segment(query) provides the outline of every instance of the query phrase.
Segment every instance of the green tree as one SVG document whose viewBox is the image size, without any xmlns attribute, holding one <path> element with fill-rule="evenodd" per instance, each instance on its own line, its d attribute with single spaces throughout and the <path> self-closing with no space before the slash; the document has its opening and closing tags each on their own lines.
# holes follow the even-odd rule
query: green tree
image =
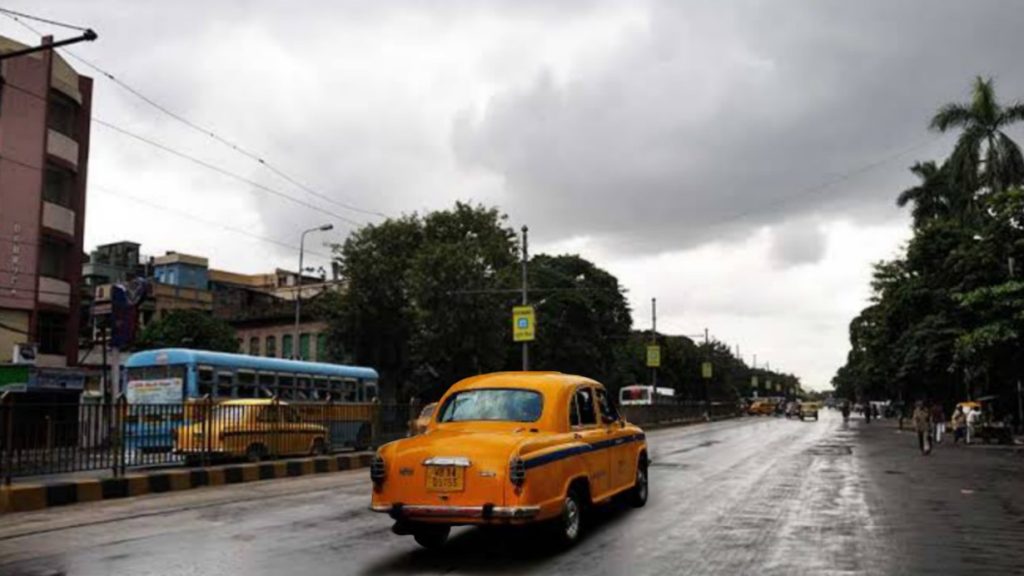
<svg viewBox="0 0 1024 576">
<path fill-rule="evenodd" d="M 931 121 L 931 128 L 943 132 L 958 128 L 961 132 L 950 160 L 954 182 L 964 190 L 973 191 L 985 185 L 990 191 L 1001 190 L 1009 186 L 1024 182 L 1024 158 L 1019 147 L 1004 131 L 1013 124 L 1024 120 L 1024 104 L 1018 102 L 1006 107 L 1002 106 L 996 98 L 992 79 L 984 79 L 978 76 L 973 83 L 971 101 L 966 103 L 951 103 L 941 107 Z"/>
<path fill-rule="evenodd" d="M 212 316 L 207 312 L 196 310 L 174 310 L 161 319 L 151 323 L 143 330 L 136 342 L 135 347 L 138 350 L 179 347 L 233 353 L 239 351 L 239 344 L 234 330 L 229 324 Z"/>
</svg>

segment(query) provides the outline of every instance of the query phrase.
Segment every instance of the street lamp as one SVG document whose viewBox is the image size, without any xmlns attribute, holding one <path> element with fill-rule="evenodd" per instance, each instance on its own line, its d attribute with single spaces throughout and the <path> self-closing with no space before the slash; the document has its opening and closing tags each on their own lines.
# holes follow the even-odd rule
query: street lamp
<svg viewBox="0 0 1024 576">
<path fill-rule="evenodd" d="M 292 355 L 293 359 L 302 359 L 299 351 L 300 343 L 300 329 L 301 307 L 302 296 L 301 291 L 304 260 L 304 242 L 306 235 L 311 232 L 322 231 L 329 231 L 333 229 L 333 224 L 326 224 L 303 231 L 300 238 L 299 266 L 296 281 L 295 316 L 295 320 Z"/>
</svg>

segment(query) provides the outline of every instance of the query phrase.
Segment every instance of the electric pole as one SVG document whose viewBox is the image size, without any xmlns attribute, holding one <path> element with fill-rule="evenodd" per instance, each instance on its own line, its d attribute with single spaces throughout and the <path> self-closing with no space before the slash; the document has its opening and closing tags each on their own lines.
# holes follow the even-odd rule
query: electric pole
<svg viewBox="0 0 1024 576">
<path fill-rule="evenodd" d="M 528 306 L 528 227 L 524 224 L 521 229 L 522 233 L 522 249 L 521 272 L 522 287 L 521 302 L 522 306 Z M 529 371 L 529 341 L 522 341 L 522 371 Z"/>
<path fill-rule="evenodd" d="M 652 305 L 652 324 L 651 345 L 656 346 L 657 344 L 656 311 L 656 298 L 651 298 Z M 657 387 L 657 366 L 651 366 L 651 385 L 653 389 Z M 651 393 L 651 398 L 654 399 L 654 389 Z"/>
</svg>

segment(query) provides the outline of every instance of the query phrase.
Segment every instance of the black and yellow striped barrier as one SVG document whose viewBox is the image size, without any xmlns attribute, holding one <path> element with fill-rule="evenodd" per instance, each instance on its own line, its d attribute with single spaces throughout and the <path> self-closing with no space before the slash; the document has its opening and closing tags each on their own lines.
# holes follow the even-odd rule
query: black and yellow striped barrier
<svg viewBox="0 0 1024 576">
<path fill-rule="evenodd" d="M 333 472 L 369 467 L 373 456 L 367 452 L 319 457 L 174 470 L 153 471 L 110 478 L 83 479 L 42 484 L 16 484 L 0 487 L 0 513 L 36 510 L 49 507 L 205 487 Z"/>
</svg>

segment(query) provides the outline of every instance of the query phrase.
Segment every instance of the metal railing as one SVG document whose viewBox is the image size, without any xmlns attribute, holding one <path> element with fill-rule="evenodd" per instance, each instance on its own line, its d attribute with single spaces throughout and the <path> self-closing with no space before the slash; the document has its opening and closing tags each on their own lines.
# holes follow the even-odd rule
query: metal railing
<svg viewBox="0 0 1024 576">
<path fill-rule="evenodd" d="M 128 404 L 122 399 L 114 403 L 48 404 L 22 404 L 10 401 L 0 402 L 0 476 L 7 485 L 12 478 L 110 469 L 114 475 L 122 475 L 130 468 L 210 464 L 230 460 L 255 460 L 366 449 L 406 435 L 414 407 L 407 404 L 353 403 L 288 403 L 271 400 L 257 400 L 217 403 L 208 399 L 172 404 Z"/>
</svg>

